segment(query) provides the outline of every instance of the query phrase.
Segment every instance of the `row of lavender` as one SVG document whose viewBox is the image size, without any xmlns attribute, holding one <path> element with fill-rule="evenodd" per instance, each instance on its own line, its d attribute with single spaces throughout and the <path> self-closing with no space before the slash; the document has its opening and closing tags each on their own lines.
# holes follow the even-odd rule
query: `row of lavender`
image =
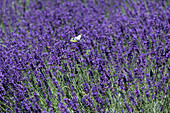
<svg viewBox="0 0 170 113">
<path fill-rule="evenodd" d="M 124 112 L 168 112 L 169 104 L 169 85 L 170 71 L 169 67 L 170 61 L 170 35 L 169 31 L 170 27 L 169 7 L 167 1 L 160 1 L 156 2 L 149 0 L 124 0 L 120 1 L 116 0 L 51 0 L 44 1 L 40 0 L 7 0 L 5 1 L 0 1 L 0 111 L 3 112 L 29 113 L 34 112 L 57 112 L 65 113 L 67 112 L 84 113 L 97 112 L 101 113 Z M 82 34 L 82 39 L 77 42 L 70 42 L 71 38 L 79 35 Z"/>
</svg>

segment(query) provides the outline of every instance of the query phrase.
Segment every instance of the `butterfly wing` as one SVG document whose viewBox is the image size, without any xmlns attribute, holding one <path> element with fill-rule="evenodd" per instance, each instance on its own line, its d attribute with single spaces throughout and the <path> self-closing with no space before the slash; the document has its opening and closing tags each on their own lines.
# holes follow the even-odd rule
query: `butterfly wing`
<svg viewBox="0 0 170 113">
<path fill-rule="evenodd" d="M 76 40 L 80 40 L 82 35 L 78 35 L 76 38 L 75 36 Z"/>
<path fill-rule="evenodd" d="M 77 40 L 69 40 L 72 42 L 77 42 Z"/>
<path fill-rule="evenodd" d="M 73 37 L 73 39 L 72 37 L 70 41 L 73 42 L 77 42 L 77 41 L 75 37 Z"/>
<path fill-rule="evenodd" d="M 81 39 L 81 36 L 83 35 L 79 35 L 76 37 L 71 38 L 70 42 L 71 41 L 72 42 L 76 42 Z"/>
</svg>

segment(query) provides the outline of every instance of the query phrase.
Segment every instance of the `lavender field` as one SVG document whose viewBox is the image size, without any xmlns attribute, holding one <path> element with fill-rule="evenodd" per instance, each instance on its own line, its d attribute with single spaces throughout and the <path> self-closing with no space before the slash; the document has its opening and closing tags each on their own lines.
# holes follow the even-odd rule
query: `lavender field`
<svg viewBox="0 0 170 113">
<path fill-rule="evenodd" d="M 0 113 L 128 113 L 170 113 L 170 3 L 166 0 L 0 0 Z"/>
</svg>

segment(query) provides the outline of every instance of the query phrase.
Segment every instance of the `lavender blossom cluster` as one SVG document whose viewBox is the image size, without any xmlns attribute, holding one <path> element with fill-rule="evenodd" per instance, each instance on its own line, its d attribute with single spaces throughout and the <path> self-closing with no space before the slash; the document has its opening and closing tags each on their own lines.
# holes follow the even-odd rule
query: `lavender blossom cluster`
<svg viewBox="0 0 170 113">
<path fill-rule="evenodd" d="M 0 112 L 3 113 L 90 113 L 122 113 L 127 112 L 132 113 L 159 113 L 161 112 L 168 113 L 170 109 L 170 80 L 170 28 L 170 9 L 168 1 L 164 0 L 0 0 Z M 81 34 L 81 39 L 75 42 L 71 42 L 70 39 Z"/>
</svg>

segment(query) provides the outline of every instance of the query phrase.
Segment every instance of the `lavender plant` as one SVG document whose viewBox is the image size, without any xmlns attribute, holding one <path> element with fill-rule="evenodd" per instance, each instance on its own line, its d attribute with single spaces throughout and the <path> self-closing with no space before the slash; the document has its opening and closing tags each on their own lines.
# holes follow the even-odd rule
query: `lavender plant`
<svg viewBox="0 0 170 113">
<path fill-rule="evenodd" d="M 0 111 L 3 113 L 29 113 L 33 112 L 42 113 L 73 113 L 113 113 L 128 112 L 139 113 L 143 112 L 150 113 L 168 113 L 170 108 L 169 106 L 170 98 L 169 90 L 170 66 L 170 43 L 169 36 L 170 23 L 169 10 L 170 10 L 168 1 L 140 0 L 49 0 L 7 0 L 5 1 L 0 1 Z"/>
</svg>

